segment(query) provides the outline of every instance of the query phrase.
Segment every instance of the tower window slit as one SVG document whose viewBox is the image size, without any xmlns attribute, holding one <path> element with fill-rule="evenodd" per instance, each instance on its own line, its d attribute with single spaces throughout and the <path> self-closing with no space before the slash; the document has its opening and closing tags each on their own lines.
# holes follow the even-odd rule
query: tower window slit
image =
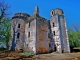
<svg viewBox="0 0 80 60">
<path fill-rule="evenodd" d="M 20 33 L 17 33 L 17 38 L 21 37 L 20 36 Z"/>
<path fill-rule="evenodd" d="M 52 14 L 53 16 L 53 11 Z"/>
<path fill-rule="evenodd" d="M 30 32 L 28 32 L 28 37 L 30 37 Z"/>
<path fill-rule="evenodd" d="M 20 28 L 20 24 L 18 24 L 18 28 Z"/>
<path fill-rule="evenodd" d="M 54 22 L 53 23 L 53 27 L 55 27 Z"/>
<path fill-rule="evenodd" d="M 30 21 L 29 23 L 29 28 L 30 26 Z"/>
</svg>

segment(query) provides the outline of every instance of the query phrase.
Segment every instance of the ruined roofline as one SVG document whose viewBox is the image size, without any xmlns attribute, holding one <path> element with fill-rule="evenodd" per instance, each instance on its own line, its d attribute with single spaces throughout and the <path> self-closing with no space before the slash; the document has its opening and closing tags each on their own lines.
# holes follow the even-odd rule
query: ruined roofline
<svg viewBox="0 0 80 60">
<path fill-rule="evenodd" d="M 12 19 L 17 18 L 21 18 L 25 20 L 26 20 L 26 22 L 30 20 L 36 19 L 41 20 L 49 20 L 45 18 L 40 16 L 39 13 L 39 7 L 37 5 L 34 10 L 34 13 L 31 17 L 29 14 L 25 13 L 15 13 L 13 17 L 12 18 Z M 57 14 L 62 15 L 64 14 L 64 13 L 62 9 L 58 8 L 51 10 L 51 14 L 51 15 L 59 15 Z M 55 13 L 53 14 L 52 13 L 53 11 Z"/>
<path fill-rule="evenodd" d="M 64 11 L 60 8 L 57 8 L 53 9 L 50 11 L 54 10 L 53 11 L 57 10 Z M 63 11 L 63 13 L 64 13 L 64 12 Z"/>
<path fill-rule="evenodd" d="M 14 16 L 23 16 L 28 17 L 26 16 L 30 17 L 30 15 L 26 13 L 15 13 Z"/>
<path fill-rule="evenodd" d="M 15 13 L 13 17 L 12 18 L 12 19 L 17 18 L 21 18 L 25 20 L 29 17 L 30 17 L 30 15 L 26 13 Z"/>
<path fill-rule="evenodd" d="M 58 10 L 56 9 L 61 10 L 63 9 L 60 8 L 56 8 L 51 10 Z"/>
<path fill-rule="evenodd" d="M 26 20 L 24 21 L 28 22 L 32 20 L 37 19 L 42 21 L 45 20 L 49 20 L 45 18 L 44 18 L 39 15 L 35 14 L 37 15 L 34 15 L 30 16 L 29 14 L 25 13 L 15 13 L 13 17 L 12 18 L 12 19 L 16 18 L 20 18 Z"/>
<path fill-rule="evenodd" d="M 48 22 L 48 19 L 42 17 L 38 15 L 37 16 L 33 15 L 34 16 L 29 17 L 27 21 L 26 19 L 26 22 L 29 22 L 35 19 L 38 20 L 45 22 Z"/>
<path fill-rule="evenodd" d="M 51 16 L 56 15 L 64 15 L 64 14 L 63 10 L 59 8 L 54 8 L 56 9 L 52 9 L 50 12 Z"/>
</svg>

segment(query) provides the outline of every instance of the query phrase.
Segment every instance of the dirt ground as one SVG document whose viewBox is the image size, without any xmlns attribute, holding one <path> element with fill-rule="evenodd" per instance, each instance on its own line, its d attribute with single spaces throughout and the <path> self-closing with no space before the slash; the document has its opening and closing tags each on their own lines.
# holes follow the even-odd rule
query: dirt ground
<svg viewBox="0 0 80 60">
<path fill-rule="evenodd" d="M 65 53 L 61 54 L 57 53 L 46 54 L 36 55 L 36 60 L 80 60 L 80 52 L 76 53 Z M 35 60 L 35 59 L 34 58 L 34 60 Z"/>
<path fill-rule="evenodd" d="M 33 56 L 26 56 L 19 54 L 21 53 L 11 52 L 0 52 L 0 60 L 80 60 L 80 52 L 74 53 L 63 53 L 63 54 L 52 52 L 54 53 L 45 54 L 41 54 Z"/>
</svg>

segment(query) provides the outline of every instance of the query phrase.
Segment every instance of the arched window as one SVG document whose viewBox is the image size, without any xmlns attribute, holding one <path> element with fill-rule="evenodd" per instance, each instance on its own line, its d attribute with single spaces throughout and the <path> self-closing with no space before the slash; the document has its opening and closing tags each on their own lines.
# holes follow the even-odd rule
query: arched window
<svg viewBox="0 0 80 60">
<path fill-rule="evenodd" d="M 54 11 L 51 12 L 52 16 L 56 13 Z"/>
</svg>

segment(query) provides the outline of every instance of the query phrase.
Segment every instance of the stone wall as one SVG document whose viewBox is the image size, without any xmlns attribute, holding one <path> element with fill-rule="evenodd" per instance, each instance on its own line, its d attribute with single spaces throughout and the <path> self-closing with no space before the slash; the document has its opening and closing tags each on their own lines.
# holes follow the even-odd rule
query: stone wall
<svg viewBox="0 0 80 60">
<path fill-rule="evenodd" d="M 30 18 L 30 15 L 26 13 L 18 13 L 14 14 L 14 16 L 12 18 L 11 32 L 12 40 L 10 40 L 9 45 L 9 50 L 22 51 L 26 50 L 25 49 L 24 45 L 25 39 L 25 24 L 26 18 L 27 20 L 29 16 Z"/>
<path fill-rule="evenodd" d="M 69 52 L 70 51 L 69 47 L 69 43 L 68 38 L 67 29 L 65 17 L 63 12 L 62 9 L 58 9 L 60 8 L 53 10 L 51 12 L 51 20 L 50 18 L 51 29 L 53 33 L 53 36 L 58 53 L 59 52 Z"/>
<path fill-rule="evenodd" d="M 60 34 L 62 39 L 61 43 L 62 42 L 61 44 L 63 49 L 63 52 L 70 52 L 69 43 L 68 36 L 66 23 L 65 16 L 63 15 L 59 15 L 58 17 L 60 29 Z"/>
<path fill-rule="evenodd" d="M 25 51 L 26 51 L 36 54 L 36 19 L 35 19 L 33 20 L 32 20 L 28 22 L 26 22 L 25 31 L 25 44 L 24 42 Z"/>
<path fill-rule="evenodd" d="M 61 41 L 60 34 L 59 25 L 58 20 L 58 16 L 56 15 L 54 16 L 52 16 L 50 20 L 51 29 L 52 35 L 53 40 L 54 38 L 54 51 L 61 52 L 61 48 L 62 50 L 61 46 L 61 42 L 60 39 Z"/>
<path fill-rule="evenodd" d="M 48 23 L 46 19 L 43 23 L 43 20 L 37 20 L 37 43 L 36 47 L 37 53 L 46 53 L 50 51 L 50 46 L 49 48 L 50 41 L 48 37 L 49 30 L 48 27 Z M 46 22 L 45 23 L 45 21 L 46 21 Z"/>
<path fill-rule="evenodd" d="M 12 31 L 12 45 L 14 45 L 14 49 L 17 51 L 22 50 L 24 50 L 24 39 L 25 27 L 25 21 L 23 19 L 15 18 L 16 19 L 12 19 L 12 29 L 11 27 Z M 19 33 L 19 37 L 18 35 Z M 19 25 L 20 25 L 20 26 L 19 27 Z M 13 42 L 14 42 L 14 43 L 13 44 Z"/>
</svg>

